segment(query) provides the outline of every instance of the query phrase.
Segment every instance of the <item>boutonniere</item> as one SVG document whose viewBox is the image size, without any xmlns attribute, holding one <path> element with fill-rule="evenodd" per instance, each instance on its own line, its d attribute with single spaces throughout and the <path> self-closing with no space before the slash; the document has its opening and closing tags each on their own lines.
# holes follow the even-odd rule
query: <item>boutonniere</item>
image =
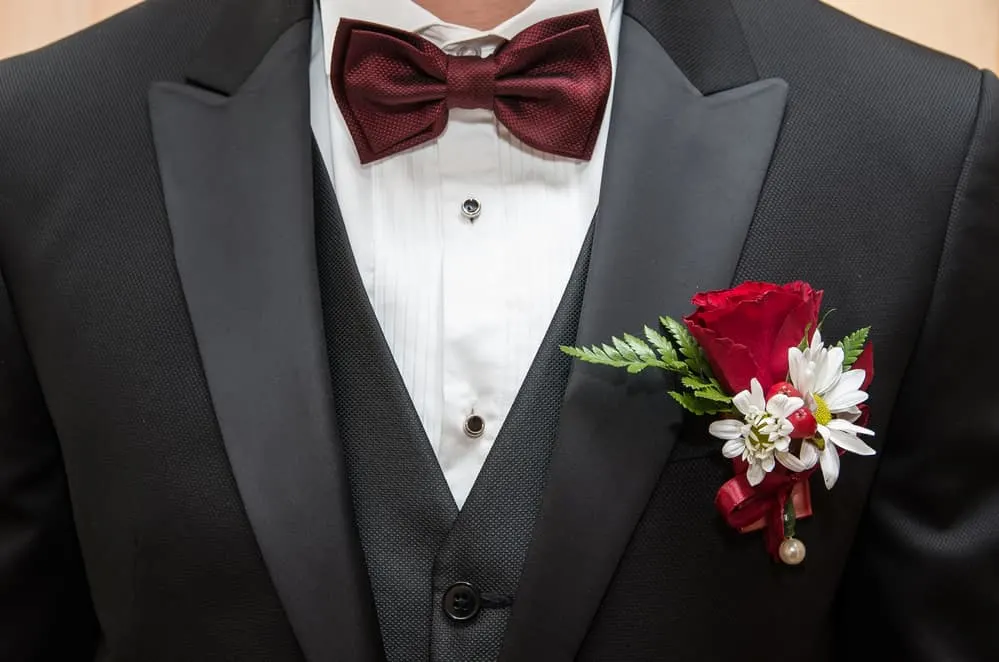
<svg viewBox="0 0 999 662">
<path fill-rule="evenodd" d="M 675 387 L 668 395 L 694 415 L 715 417 L 708 430 L 720 442 L 720 453 L 732 460 L 736 476 L 720 487 L 714 503 L 729 526 L 743 533 L 763 529 L 768 552 L 776 559 L 794 566 L 805 560 L 805 545 L 795 537 L 795 521 L 811 515 L 809 478 L 820 469 L 826 489 L 833 489 L 840 472 L 840 455 L 846 452 L 872 456 L 875 452 L 861 437 L 875 434 L 867 427 L 867 388 L 873 377 L 873 346 L 867 341 L 869 328 L 859 329 L 832 346 L 825 345 L 821 332 L 820 306 L 823 292 L 801 281 L 782 285 L 749 281 L 731 289 L 697 294 L 691 300 L 697 310 L 679 322 L 669 317 L 660 317 L 661 331 L 646 326 L 642 337 L 627 334 L 591 348 L 561 347 L 569 355 L 587 362 L 627 369 L 632 374 L 651 368 L 665 370 L 676 375 Z"/>
</svg>

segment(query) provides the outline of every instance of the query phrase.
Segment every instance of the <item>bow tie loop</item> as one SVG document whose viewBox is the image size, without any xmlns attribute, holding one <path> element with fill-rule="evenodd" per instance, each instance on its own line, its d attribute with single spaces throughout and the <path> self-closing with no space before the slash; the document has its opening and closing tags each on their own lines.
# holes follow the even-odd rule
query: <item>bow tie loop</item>
<svg viewBox="0 0 999 662">
<path fill-rule="evenodd" d="M 465 109 L 492 109 L 496 93 L 496 77 L 498 65 L 495 55 L 484 58 L 476 56 L 449 56 L 447 60 L 447 107 Z"/>
<path fill-rule="evenodd" d="M 528 28 L 485 58 L 449 56 L 421 36 L 380 25 L 347 19 L 341 20 L 334 43 L 331 81 L 334 95 L 364 165 L 437 138 L 445 130 L 450 109 L 491 109 L 511 133 L 531 148 L 574 159 L 589 160 L 595 147 L 609 95 L 612 69 L 610 55 L 599 13 L 593 10 L 548 19 Z"/>
</svg>

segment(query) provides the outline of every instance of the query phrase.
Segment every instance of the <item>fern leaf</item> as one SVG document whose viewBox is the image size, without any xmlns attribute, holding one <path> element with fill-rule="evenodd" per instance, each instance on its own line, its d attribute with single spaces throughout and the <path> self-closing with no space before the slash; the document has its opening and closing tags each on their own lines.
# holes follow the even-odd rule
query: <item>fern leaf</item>
<svg viewBox="0 0 999 662">
<path fill-rule="evenodd" d="M 579 348 L 575 347 L 561 346 L 560 350 L 572 357 L 583 361 L 589 363 L 614 367 L 627 367 L 629 363 L 620 358 L 613 358 L 602 349 L 596 346 L 589 348 Z"/>
<path fill-rule="evenodd" d="M 652 364 L 660 362 L 655 353 L 644 340 L 629 334 L 624 334 L 624 340 L 636 355 L 641 360 L 648 364 Z"/>
<path fill-rule="evenodd" d="M 613 346 L 622 357 L 622 358 L 631 363 L 639 362 L 638 354 L 624 341 L 616 337 L 612 337 Z"/>
<path fill-rule="evenodd" d="M 659 321 L 675 341 L 680 353 L 685 359 L 685 363 L 690 367 L 691 371 L 702 375 L 707 372 L 707 365 L 700 348 L 695 339 L 685 325 L 667 316 L 662 316 Z"/>
<path fill-rule="evenodd" d="M 843 369 L 846 370 L 850 369 L 859 357 L 862 352 L 867 340 L 870 331 L 870 327 L 865 327 L 852 333 L 847 336 L 836 345 L 844 351 Z"/>
<path fill-rule="evenodd" d="M 658 351 L 662 361 L 667 369 L 674 372 L 685 374 L 689 373 L 689 368 L 679 357 L 675 348 L 669 339 L 650 327 L 645 326 L 644 333 L 650 344 Z"/>
<path fill-rule="evenodd" d="M 732 406 L 706 399 L 700 398 L 691 393 L 672 391 L 668 394 L 683 407 L 695 415 L 714 415 L 730 412 Z"/>
<path fill-rule="evenodd" d="M 693 391 L 696 397 L 723 403 L 731 403 L 732 398 L 723 392 L 714 380 L 707 381 L 699 377 L 687 376 L 680 379 L 682 384 Z"/>
</svg>

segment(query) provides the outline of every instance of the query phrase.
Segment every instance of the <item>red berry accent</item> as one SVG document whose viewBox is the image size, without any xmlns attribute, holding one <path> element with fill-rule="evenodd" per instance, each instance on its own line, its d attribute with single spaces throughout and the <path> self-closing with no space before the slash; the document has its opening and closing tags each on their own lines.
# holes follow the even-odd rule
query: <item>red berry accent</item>
<svg viewBox="0 0 999 662">
<path fill-rule="evenodd" d="M 802 397 L 802 395 L 790 382 L 777 382 L 770 389 L 766 399 L 768 403 L 776 394 L 783 394 L 789 397 Z"/>
<path fill-rule="evenodd" d="M 794 428 L 790 436 L 793 439 L 804 439 L 813 437 L 817 431 L 817 422 L 812 413 L 807 407 L 802 407 L 790 415 L 787 420 L 793 424 Z"/>
</svg>

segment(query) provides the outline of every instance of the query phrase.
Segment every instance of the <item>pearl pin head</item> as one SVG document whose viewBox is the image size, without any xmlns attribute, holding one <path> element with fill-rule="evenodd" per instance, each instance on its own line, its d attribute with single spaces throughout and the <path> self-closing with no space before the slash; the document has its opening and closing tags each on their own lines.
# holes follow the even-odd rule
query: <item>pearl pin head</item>
<svg viewBox="0 0 999 662">
<path fill-rule="evenodd" d="M 806 548 L 803 542 L 793 537 L 790 537 L 783 540 L 779 548 L 779 556 L 782 562 L 788 565 L 799 565 L 804 561 L 806 554 Z"/>
</svg>

